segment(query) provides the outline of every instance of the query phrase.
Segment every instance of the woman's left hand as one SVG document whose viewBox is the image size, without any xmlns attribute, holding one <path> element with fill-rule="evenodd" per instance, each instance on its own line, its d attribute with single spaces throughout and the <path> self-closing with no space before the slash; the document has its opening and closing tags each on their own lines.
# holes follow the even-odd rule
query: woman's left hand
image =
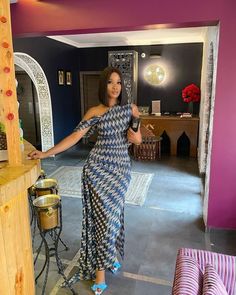
<svg viewBox="0 0 236 295">
<path fill-rule="evenodd" d="M 142 143 L 142 136 L 140 131 L 140 127 L 139 127 L 137 132 L 133 131 L 133 129 L 129 128 L 127 134 L 128 141 L 131 143 L 138 145 Z M 138 118 L 139 118 L 139 114 L 138 107 L 134 104 L 132 102 L 132 116 Z"/>
<path fill-rule="evenodd" d="M 137 145 L 142 143 L 142 135 L 141 137 L 140 127 L 137 132 L 134 131 L 130 128 L 129 128 L 127 133 L 127 137 L 129 142 Z"/>
</svg>

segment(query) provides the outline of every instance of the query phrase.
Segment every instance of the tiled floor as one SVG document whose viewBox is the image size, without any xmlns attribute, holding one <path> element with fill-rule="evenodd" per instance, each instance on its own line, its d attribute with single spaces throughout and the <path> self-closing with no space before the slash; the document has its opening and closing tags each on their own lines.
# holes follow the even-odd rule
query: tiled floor
<svg viewBox="0 0 236 295">
<path fill-rule="evenodd" d="M 108 272 L 106 278 L 109 287 L 103 295 L 164 295 L 171 294 L 171 289 L 174 273 L 175 262 L 177 250 L 181 247 L 189 247 L 210 250 L 227 254 L 236 255 L 236 234 L 232 231 L 211 231 L 211 233 L 205 233 L 202 217 L 201 181 L 198 175 L 197 161 L 190 158 L 164 157 L 158 162 L 132 162 L 132 171 L 151 172 L 155 174 L 151 184 L 145 204 L 141 207 L 126 204 L 125 215 L 126 238 L 125 259 L 122 264 L 122 269 L 116 276 Z M 81 199 L 65 197 L 61 200 L 63 204 L 63 231 L 61 236 L 70 248 L 69 251 L 61 251 L 60 256 L 63 260 L 67 274 L 75 272 L 80 242 L 81 220 Z M 88 151 L 83 145 L 69 152 L 66 152 L 55 159 L 50 158 L 42 161 L 42 166 L 48 175 L 62 165 L 67 166 L 82 166 L 87 155 Z M 52 257 L 46 290 L 46 294 L 72 294 L 68 289 L 62 289 L 58 287 L 62 281 L 61 277 L 57 272 L 57 268 L 54 257 Z M 94 294 L 90 291 L 91 281 L 85 281 L 74 284 L 74 289 L 81 295 Z M 42 294 L 43 274 L 40 278 L 36 288 L 37 294 Z M 43 252 L 36 265 L 36 274 L 42 265 L 44 258 Z M 35 247 L 39 242 L 39 237 L 37 233 Z"/>
</svg>

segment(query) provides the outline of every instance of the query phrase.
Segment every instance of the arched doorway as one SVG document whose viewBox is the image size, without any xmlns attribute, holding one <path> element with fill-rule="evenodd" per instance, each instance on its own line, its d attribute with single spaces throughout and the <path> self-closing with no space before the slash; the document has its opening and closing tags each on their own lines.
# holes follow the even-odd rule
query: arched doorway
<svg viewBox="0 0 236 295">
<path fill-rule="evenodd" d="M 37 93 L 39 105 L 40 128 L 42 151 L 44 151 L 50 148 L 54 145 L 54 141 L 53 124 L 52 114 L 51 97 L 48 82 L 44 72 L 38 62 L 29 55 L 21 52 L 15 52 L 14 55 L 14 64 L 22 68 L 29 76 L 33 82 Z"/>
</svg>

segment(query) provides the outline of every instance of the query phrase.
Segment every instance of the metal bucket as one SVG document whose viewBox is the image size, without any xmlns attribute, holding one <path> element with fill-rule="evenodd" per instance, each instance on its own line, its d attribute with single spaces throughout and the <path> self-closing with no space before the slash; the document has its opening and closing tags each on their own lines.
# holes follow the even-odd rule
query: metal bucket
<svg viewBox="0 0 236 295">
<path fill-rule="evenodd" d="M 59 209 L 60 201 L 61 199 L 59 195 L 53 194 L 49 194 L 47 195 L 41 196 L 37 198 L 33 201 L 33 205 L 36 209 L 38 214 L 40 228 L 44 230 L 48 230 L 57 227 L 59 224 Z"/>
<path fill-rule="evenodd" d="M 56 179 L 47 178 L 45 179 L 41 179 L 36 182 L 34 186 L 35 187 L 36 195 L 37 197 L 50 194 L 57 194 L 58 192 L 58 184 Z"/>
<path fill-rule="evenodd" d="M 35 185 L 32 185 L 29 189 L 28 187 L 28 192 L 29 196 L 34 197 L 32 196 L 36 196 L 36 189 Z M 41 168 L 40 176 L 39 176 L 37 181 L 44 179 L 46 179 L 46 175 L 47 176 L 44 170 L 42 169 Z M 55 193 L 57 193 L 56 191 Z"/>
</svg>

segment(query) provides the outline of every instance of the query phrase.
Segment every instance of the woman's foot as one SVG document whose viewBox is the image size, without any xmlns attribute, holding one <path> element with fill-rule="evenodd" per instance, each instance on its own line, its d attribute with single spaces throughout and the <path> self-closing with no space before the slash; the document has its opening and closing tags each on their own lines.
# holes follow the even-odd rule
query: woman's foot
<svg viewBox="0 0 236 295">
<path fill-rule="evenodd" d="M 101 295 L 103 292 L 107 287 L 106 283 L 105 282 L 105 270 L 96 270 L 96 279 L 94 284 L 91 288 L 94 292 L 95 295 Z"/>
<path fill-rule="evenodd" d="M 101 295 L 107 287 L 108 286 L 104 283 L 106 282 L 104 282 L 97 284 L 95 283 L 91 288 L 95 295 Z"/>
</svg>

